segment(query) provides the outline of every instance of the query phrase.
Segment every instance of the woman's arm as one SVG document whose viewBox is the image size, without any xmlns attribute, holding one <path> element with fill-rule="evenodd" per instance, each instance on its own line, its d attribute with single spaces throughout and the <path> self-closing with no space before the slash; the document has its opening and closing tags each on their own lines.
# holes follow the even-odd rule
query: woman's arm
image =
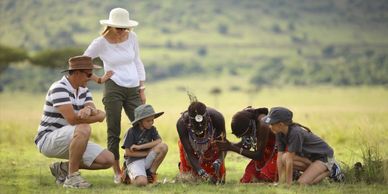
<svg viewBox="0 0 388 194">
<path fill-rule="evenodd" d="M 99 84 L 105 83 L 105 82 L 111 78 L 114 73 L 113 71 L 108 71 L 101 77 L 96 76 L 98 75 L 93 74 L 90 79 L 94 81 Z"/>
</svg>

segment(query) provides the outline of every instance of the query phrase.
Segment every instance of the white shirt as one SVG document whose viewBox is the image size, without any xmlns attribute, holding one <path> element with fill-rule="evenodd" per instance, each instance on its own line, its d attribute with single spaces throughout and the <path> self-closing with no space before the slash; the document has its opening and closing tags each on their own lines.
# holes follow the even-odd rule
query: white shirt
<svg viewBox="0 0 388 194">
<path fill-rule="evenodd" d="M 110 43 L 102 36 L 95 39 L 93 41 L 89 46 L 84 53 L 84 55 L 89 56 L 93 58 L 99 57 L 103 62 L 105 71 L 110 71 L 111 69 L 114 73 L 111 78 L 117 85 L 128 88 L 135 87 L 139 86 L 139 81 L 144 81 L 146 77 L 145 74 L 144 66 L 140 58 L 139 51 L 139 47 L 136 34 L 134 32 L 130 32 L 126 41 L 119 43 L 114 44 Z"/>
</svg>

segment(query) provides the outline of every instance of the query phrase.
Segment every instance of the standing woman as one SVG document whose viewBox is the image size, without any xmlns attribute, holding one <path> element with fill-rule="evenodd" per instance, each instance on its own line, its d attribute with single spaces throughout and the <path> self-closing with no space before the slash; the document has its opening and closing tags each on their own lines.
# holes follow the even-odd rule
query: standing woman
<svg viewBox="0 0 388 194">
<path fill-rule="evenodd" d="M 115 161 L 113 168 L 115 174 L 114 179 L 114 183 L 120 183 L 119 149 L 120 136 L 121 130 L 121 112 L 123 107 L 126 114 L 132 122 L 134 119 L 134 109 L 138 106 L 145 103 L 146 99 L 144 91 L 145 72 L 143 64 L 140 57 L 137 35 L 133 32 L 133 28 L 138 25 L 138 21 L 130 20 L 128 11 L 122 8 L 115 8 L 110 11 L 109 20 L 100 20 L 100 24 L 106 26 L 101 35 L 94 40 L 85 51 L 84 55 L 94 58 L 99 57 L 103 62 L 105 72 L 113 72 L 113 75 L 106 81 L 100 78 L 96 78 L 98 83 L 105 81 L 104 86 L 104 91 L 103 102 L 107 117 L 108 149 L 115 155 Z"/>
<path fill-rule="evenodd" d="M 268 108 L 260 108 L 256 109 L 249 107 L 236 113 L 232 118 L 231 126 L 232 132 L 235 136 L 242 139 L 239 143 L 232 143 L 227 140 L 225 141 L 218 141 L 217 144 L 221 151 L 232 151 L 251 159 L 252 159 L 247 166 L 244 174 L 240 181 L 242 183 L 265 182 L 275 182 L 277 179 L 277 168 L 276 164 L 277 154 L 275 135 L 270 129 L 268 125 L 260 120 L 268 114 Z"/>
<path fill-rule="evenodd" d="M 313 184 L 318 183 L 326 177 L 330 176 L 335 181 L 342 181 L 344 178 L 340 170 L 339 165 L 335 162 L 333 149 L 324 141 L 319 137 L 312 133 L 308 127 L 293 122 L 293 114 L 289 109 L 282 107 L 273 107 L 270 112 L 269 115 L 264 118 L 264 122 L 270 125 L 271 130 L 276 134 L 276 140 L 278 148 L 278 156 L 277 164 L 279 180 L 280 183 L 286 182 L 290 186 L 292 182 L 293 170 L 297 169 L 303 172 L 297 181 L 301 184 Z"/>
</svg>

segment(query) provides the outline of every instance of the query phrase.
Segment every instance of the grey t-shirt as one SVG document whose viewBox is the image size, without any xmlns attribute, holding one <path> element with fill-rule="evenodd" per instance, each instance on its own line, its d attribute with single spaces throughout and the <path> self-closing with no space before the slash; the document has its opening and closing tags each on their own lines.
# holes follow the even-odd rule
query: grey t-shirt
<svg viewBox="0 0 388 194">
<path fill-rule="evenodd" d="M 297 156 L 305 157 L 313 161 L 318 160 L 326 161 L 328 157 L 333 157 L 334 152 L 332 148 L 324 141 L 321 138 L 297 125 L 291 125 L 287 135 L 280 133 L 276 134 L 276 140 L 279 152 L 283 152 L 287 149 L 288 152 L 295 152 Z"/>
<path fill-rule="evenodd" d="M 153 126 L 152 128 L 143 130 L 138 127 L 138 125 L 136 125 L 128 130 L 124 137 L 124 142 L 121 148 L 124 149 L 128 148 L 128 149 L 133 145 L 139 145 L 148 143 L 161 138 L 158 133 L 155 127 Z M 128 164 L 134 161 L 144 158 L 145 157 L 134 157 L 124 156 L 125 159 Z"/>
</svg>

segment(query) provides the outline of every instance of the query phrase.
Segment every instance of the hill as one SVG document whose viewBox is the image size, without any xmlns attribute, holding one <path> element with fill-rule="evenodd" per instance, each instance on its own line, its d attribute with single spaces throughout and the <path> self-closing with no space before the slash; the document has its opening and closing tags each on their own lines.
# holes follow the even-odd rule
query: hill
<svg viewBox="0 0 388 194">
<path fill-rule="evenodd" d="M 232 75 L 253 77 L 250 82 L 257 85 L 270 84 L 274 85 L 287 83 L 303 85 L 310 84 L 356 85 L 361 84 L 387 84 L 388 80 L 383 78 L 388 72 L 386 58 L 388 47 L 388 39 L 385 38 L 388 31 L 388 5 L 386 0 L 365 1 L 361 0 L 326 0 L 322 1 L 304 0 L 274 0 L 252 1 L 247 0 L 183 1 L 176 0 L 154 1 L 99 1 L 87 0 L 83 1 L 69 0 L 60 1 L 50 0 L 1 0 L 0 5 L 0 20 L 2 24 L 0 31 L 0 44 L 15 47 L 22 47 L 32 55 L 48 49 L 56 49 L 74 47 L 84 50 L 89 43 L 97 36 L 102 29 L 98 22 L 101 19 L 106 19 L 110 10 L 115 7 L 122 7 L 129 10 L 132 18 L 141 23 L 135 30 L 139 36 L 143 62 L 145 63 L 150 80 L 156 80 L 196 73 L 207 74 L 212 77 L 224 73 Z M 272 78 L 274 72 L 283 74 L 277 81 Z M 365 68 L 365 64 L 371 67 Z M 345 72 L 351 72 L 348 76 Z"/>
</svg>

